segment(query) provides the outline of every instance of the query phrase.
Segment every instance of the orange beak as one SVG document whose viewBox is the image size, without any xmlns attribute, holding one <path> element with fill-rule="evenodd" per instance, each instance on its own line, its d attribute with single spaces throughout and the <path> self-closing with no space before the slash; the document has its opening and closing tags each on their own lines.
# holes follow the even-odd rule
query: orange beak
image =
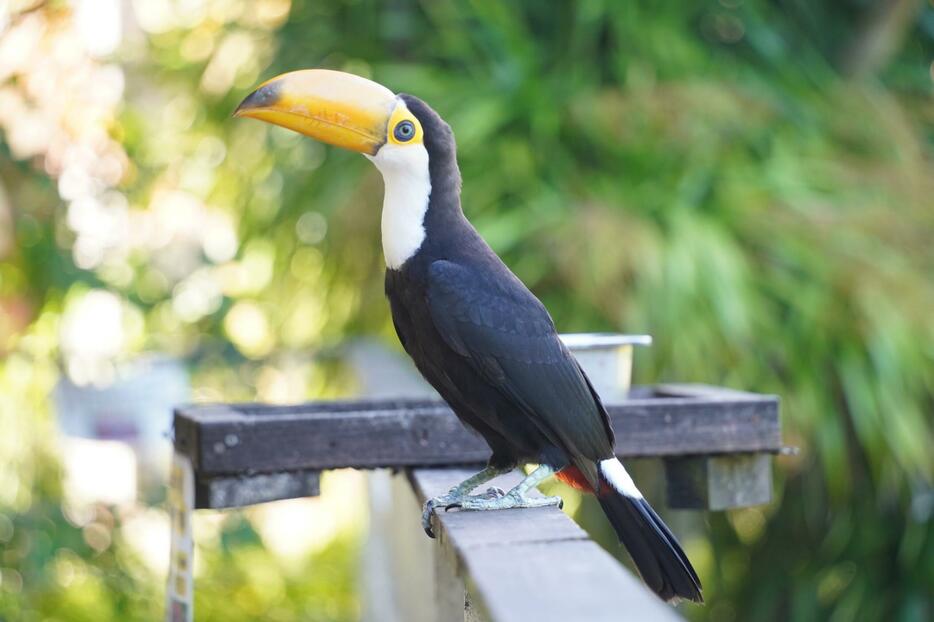
<svg viewBox="0 0 934 622">
<path fill-rule="evenodd" d="M 378 83 L 351 74 L 328 70 L 315 69 L 290 72 L 263 83 L 237 107 L 233 116 L 253 118 L 278 125 L 332 145 L 374 156 L 386 140 L 388 123 L 396 104 L 396 95 Z"/>
</svg>

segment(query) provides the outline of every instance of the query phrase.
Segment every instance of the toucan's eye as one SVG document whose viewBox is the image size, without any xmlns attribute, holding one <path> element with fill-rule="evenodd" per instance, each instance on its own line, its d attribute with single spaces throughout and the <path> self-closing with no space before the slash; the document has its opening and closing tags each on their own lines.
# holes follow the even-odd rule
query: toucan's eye
<svg viewBox="0 0 934 622">
<path fill-rule="evenodd" d="M 403 120 L 395 126 L 393 134 L 396 140 L 400 142 L 406 142 L 412 139 L 415 134 L 415 126 L 410 120 Z"/>
</svg>

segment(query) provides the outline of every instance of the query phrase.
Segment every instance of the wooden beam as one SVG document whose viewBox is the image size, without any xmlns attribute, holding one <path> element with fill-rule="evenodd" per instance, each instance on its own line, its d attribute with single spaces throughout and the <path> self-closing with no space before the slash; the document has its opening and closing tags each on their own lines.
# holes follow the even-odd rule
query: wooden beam
<svg viewBox="0 0 934 622">
<path fill-rule="evenodd" d="M 198 477 L 352 467 L 366 468 L 484 463 L 490 452 L 482 438 L 464 428 L 444 402 L 427 400 L 315 402 L 296 406 L 231 405 L 201 405 L 179 408 L 175 414 L 175 449 L 190 457 Z M 606 405 L 616 434 L 616 453 L 625 457 L 774 452 L 781 448 L 777 397 L 726 391 L 692 385 L 667 385 L 661 388 L 635 387 L 626 401 Z"/>
<path fill-rule="evenodd" d="M 772 486 L 771 456 L 767 454 L 735 454 L 723 456 L 698 456 L 672 457 L 664 459 L 667 488 L 667 500 L 669 507 L 676 509 L 695 509 L 716 511 L 765 504 L 771 500 Z"/>
<path fill-rule="evenodd" d="M 488 512 L 441 512 L 434 520 L 435 530 L 439 537 L 441 557 L 449 563 L 465 587 L 451 586 L 441 599 L 449 620 L 457 618 L 459 608 L 463 619 L 486 620 L 493 622 L 565 622 L 569 620 L 586 620 L 590 622 L 614 622 L 624 617 L 631 620 L 675 622 L 680 619 L 675 610 L 664 603 L 605 551 L 589 539 L 575 523 L 556 507 Z M 427 498 L 444 492 L 472 472 L 459 469 L 415 469 L 408 473 L 419 505 Z M 507 490 L 519 481 L 519 474 L 514 473 L 490 482 Z"/>
<path fill-rule="evenodd" d="M 297 471 L 293 472 L 263 473 L 248 475 L 195 477 L 195 509 L 218 509 L 239 507 L 283 499 L 316 496 L 320 493 L 320 473 L 316 471 Z"/>
</svg>

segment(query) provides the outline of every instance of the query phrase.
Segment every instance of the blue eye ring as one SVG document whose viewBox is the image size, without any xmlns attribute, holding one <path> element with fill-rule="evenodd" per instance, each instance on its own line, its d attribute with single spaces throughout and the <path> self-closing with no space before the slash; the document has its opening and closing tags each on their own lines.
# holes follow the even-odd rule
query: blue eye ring
<svg viewBox="0 0 934 622">
<path fill-rule="evenodd" d="M 400 142 L 407 142 L 413 138 L 416 132 L 414 124 L 408 120 L 403 120 L 394 127 L 393 134 L 395 139 Z"/>
</svg>

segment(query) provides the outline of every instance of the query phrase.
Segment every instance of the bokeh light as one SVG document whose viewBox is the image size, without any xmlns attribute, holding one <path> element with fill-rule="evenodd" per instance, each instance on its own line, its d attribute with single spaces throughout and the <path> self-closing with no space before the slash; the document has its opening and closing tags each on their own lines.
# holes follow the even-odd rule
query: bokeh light
<svg viewBox="0 0 934 622">
<path fill-rule="evenodd" d="M 358 384 L 341 344 L 362 335 L 397 349 L 384 298 L 378 215 L 381 180 L 366 162 L 280 129 L 230 117 L 230 112 L 255 83 L 280 72 L 314 65 L 352 71 L 422 97 L 440 111 L 457 134 L 466 213 L 509 265 L 543 299 L 563 331 L 651 332 L 657 344 L 636 363 L 637 381 L 709 382 L 782 395 L 786 441 L 802 451 L 778 460 L 775 504 L 684 519 L 686 548 L 704 577 L 708 607 L 687 612 L 693 619 L 929 619 L 934 549 L 934 454 L 930 450 L 934 385 L 934 208 L 934 113 L 934 7 L 929 3 L 771 3 L 751 0 L 708 3 L 399 3 L 266 0 L 9 0 L 0 11 L 0 619 L 124 621 L 159 617 L 168 558 L 168 518 L 163 508 L 171 404 L 186 400 L 284 403 L 352 395 Z M 237 511 L 201 513 L 195 519 L 199 620 L 355 620 L 361 615 L 359 553 L 366 526 L 365 488 L 358 472 L 325 473 L 322 496 Z M 567 507 L 604 543 L 611 538 L 590 500 L 570 495 Z"/>
</svg>

